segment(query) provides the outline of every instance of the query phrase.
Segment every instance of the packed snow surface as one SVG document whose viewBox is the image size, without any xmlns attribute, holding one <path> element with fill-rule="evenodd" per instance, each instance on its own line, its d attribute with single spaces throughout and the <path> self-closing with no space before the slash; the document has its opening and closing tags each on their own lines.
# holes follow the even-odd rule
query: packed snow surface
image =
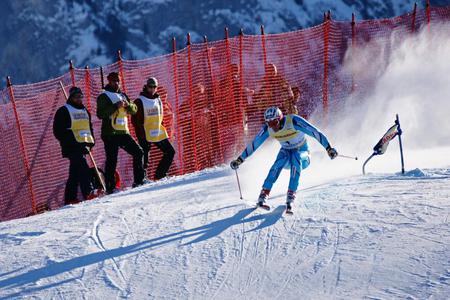
<svg viewBox="0 0 450 300">
<path fill-rule="evenodd" d="M 253 209 L 256 194 L 244 194 L 244 200 L 239 199 L 234 173 L 224 166 L 183 177 L 171 179 L 29 218 L 0 223 L 0 299 L 35 297 L 39 299 L 109 299 L 120 298 L 149 299 L 306 299 L 392 298 L 446 299 L 450 293 L 450 169 L 415 170 L 406 174 L 361 175 L 305 188 L 300 192 L 293 217 L 284 214 L 285 194 L 280 191 L 272 194 L 270 212 Z"/>
</svg>

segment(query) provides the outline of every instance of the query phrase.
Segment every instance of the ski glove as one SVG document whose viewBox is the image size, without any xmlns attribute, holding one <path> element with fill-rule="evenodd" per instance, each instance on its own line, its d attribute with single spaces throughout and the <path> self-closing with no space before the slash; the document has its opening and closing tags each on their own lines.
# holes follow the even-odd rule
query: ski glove
<svg viewBox="0 0 450 300">
<path fill-rule="evenodd" d="M 335 150 L 337 149 L 335 149 L 330 146 L 328 146 L 326 150 L 327 150 L 328 156 L 331 158 L 329 159 L 333 159 L 337 157 L 338 156 L 338 152 Z"/>
<path fill-rule="evenodd" d="M 239 168 L 239 165 L 243 163 L 243 159 L 240 157 L 239 157 L 235 160 L 231 161 L 230 166 L 233 170 L 235 170 Z"/>
</svg>

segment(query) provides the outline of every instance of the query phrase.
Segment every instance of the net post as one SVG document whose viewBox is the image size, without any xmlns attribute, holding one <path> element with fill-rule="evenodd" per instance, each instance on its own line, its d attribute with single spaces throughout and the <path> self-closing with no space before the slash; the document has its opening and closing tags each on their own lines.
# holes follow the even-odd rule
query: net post
<svg viewBox="0 0 450 300">
<path fill-rule="evenodd" d="M 69 69 L 71 77 L 71 80 L 72 86 L 75 86 L 75 79 L 74 70 L 73 61 L 71 60 L 69 60 Z"/>
<path fill-rule="evenodd" d="M 123 60 L 121 52 L 121 50 L 117 50 L 117 56 L 119 67 L 120 79 L 122 84 L 123 90 L 126 94 L 127 92 L 127 91 L 124 74 L 123 65 Z"/>
<path fill-rule="evenodd" d="M 195 120 L 193 102 L 193 85 L 192 62 L 192 57 L 191 40 L 191 36 L 189 32 L 187 35 L 187 40 L 186 47 L 187 45 L 188 63 L 188 72 L 189 94 L 189 104 L 191 116 L 192 119 Z M 191 124 L 192 136 L 193 150 L 195 169 L 197 172 L 199 169 L 198 159 L 197 155 L 196 136 L 196 129 L 195 122 L 194 120 Z"/>
<path fill-rule="evenodd" d="M 180 128 L 179 99 L 179 93 L 178 76 L 177 59 L 176 38 L 172 36 L 172 57 L 173 73 L 173 77 L 175 93 L 175 98 L 176 116 L 175 118 L 177 126 L 176 125 L 177 145 L 177 153 L 180 166 L 179 169 L 179 175 L 184 174 L 184 171 L 181 147 L 182 139 L 180 132 Z"/>
<path fill-rule="evenodd" d="M 32 180 L 31 171 L 28 159 L 26 152 L 26 147 L 20 120 L 18 113 L 15 99 L 14 94 L 13 85 L 12 85 L 10 76 L 7 76 L 6 79 L 7 87 L 12 105 L 13 106 L 14 114 L 16 120 L 16 124 L 18 129 L 21 149 L 22 155 L 23 157 L 25 170 L 28 183 L 28 187 L 31 197 L 31 206 L 33 214 L 37 214 L 38 213 Z"/>
</svg>

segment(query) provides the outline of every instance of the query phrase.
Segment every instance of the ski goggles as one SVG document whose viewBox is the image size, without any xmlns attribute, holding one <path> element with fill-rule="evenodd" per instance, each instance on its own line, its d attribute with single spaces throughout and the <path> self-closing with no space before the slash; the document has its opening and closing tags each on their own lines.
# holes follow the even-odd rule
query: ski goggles
<svg viewBox="0 0 450 300">
<path fill-rule="evenodd" d="M 279 124 L 280 120 L 278 119 L 274 119 L 270 120 L 267 120 L 266 123 L 269 127 L 274 128 L 272 127 L 277 127 Z"/>
</svg>

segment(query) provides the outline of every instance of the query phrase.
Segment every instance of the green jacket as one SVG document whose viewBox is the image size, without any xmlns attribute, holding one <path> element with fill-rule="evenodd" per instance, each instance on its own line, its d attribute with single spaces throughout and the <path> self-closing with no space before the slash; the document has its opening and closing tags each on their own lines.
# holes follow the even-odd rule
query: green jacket
<svg viewBox="0 0 450 300">
<path fill-rule="evenodd" d="M 118 106 L 112 102 L 108 96 L 104 93 L 101 93 L 97 99 L 97 110 L 96 114 L 98 118 L 102 120 L 101 135 L 102 137 L 105 136 L 129 134 L 129 130 L 117 130 L 112 127 L 111 120 L 111 116 L 115 113 L 118 108 Z M 124 95 L 128 104 L 126 108 L 127 112 L 132 115 L 136 114 L 137 110 L 137 106 L 132 102 L 126 94 L 121 92 L 120 90 L 118 91 L 113 90 L 108 84 L 104 87 L 106 91 L 117 93 Z"/>
</svg>

